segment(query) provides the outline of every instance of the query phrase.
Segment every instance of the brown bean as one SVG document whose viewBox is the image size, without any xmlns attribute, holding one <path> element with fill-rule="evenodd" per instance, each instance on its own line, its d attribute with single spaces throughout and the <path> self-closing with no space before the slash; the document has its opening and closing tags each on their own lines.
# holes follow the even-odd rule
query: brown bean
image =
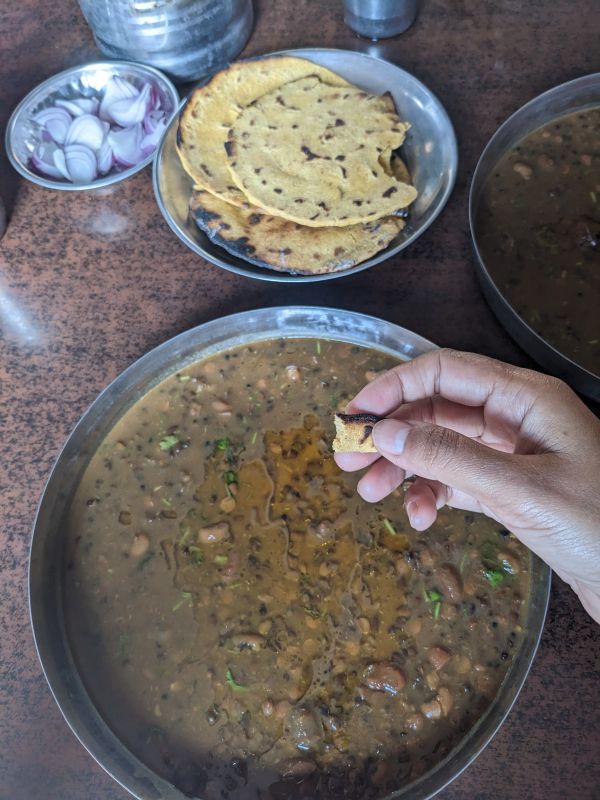
<svg viewBox="0 0 600 800">
<path fill-rule="evenodd" d="M 273 715 L 274 710 L 274 706 L 271 700 L 266 700 L 262 703 L 261 708 L 262 712 L 265 717 L 269 717 Z"/>
<path fill-rule="evenodd" d="M 285 718 L 283 731 L 285 739 L 291 744 L 299 749 L 306 751 L 316 749 L 320 744 L 323 737 L 323 726 L 317 713 L 313 707 L 309 705 L 300 705 L 291 708 Z"/>
<path fill-rule="evenodd" d="M 357 623 L 361 632 L 365 636 L 369 634 L 371 630 L 371 626 L 369 620 L 365 617 L 360 617 L 357 621 Z"/>
<path fill-rule="evenodd" d="M 518 559 L 514 554 L 507 550 L 498 551 L 497 556 L 498 560 L 507 573 L 512 575 L 516 575 L 520 572 L 520 567 Z"/>
<path fill-rule="evenodd" d="M 530 180 L 533 174 L 533 169 L 528 165 L 522 162 L 516 162 L 513 166 L 513 170 L 518 174 L 525 180 Z"/>
<path fill-rule="evenodd" d="M 434 671 L 428 673 L 425 677 L 426 682 L 428 687 L 432 689 L 437 689 L 439 685 L 440 681 L 439 675 Z"/>
<path fill-rule="evenodd" d="M 229 525 L 224 522 L 211 526 L 204 527 L 198 530 L 198 540 L 203 544 L 212 544 L 228 540 L 230 537 Z"/>
<path fill-rule="evenodd" d="M 435 575 L 436 583 L 443 595 L 454 602 L 461 602 L 463 595 L 463 589 L 462 580 L 455 567 L 450 564 L 444 564 L 436 571 Z"/>
<path fill-rule="evenodd" d="M 453 659 L 453 664 L 455 671 L 459 674 L 463 675 L 468 673 L 471 669 L 471 660 L 467 657 L 463 655 L 456 655 Z"/>
<path fill-rule="evenodd" d="M 134 535 L 129 551 L 131 557 L 138 558 L 144 555 L 148 550 L 150 543 L 148 535 L 144 532 L 139 532 Z"/>
<path fill-rule="evenodd" d="M 312 760 L 301 758 L 290 759 L 282 764 L 280 768 L 281 777 L 285 780 L 290 780 L 299 781 L 311 775 L 316 770 L 316 764 Z"/>
<path fill-rule="evenodd" d="M 420 633 L 422 626 L 422 620 L 418 617 L 413 617 L 407 621 L 404 625 L 404 632 L 409 636 L 415 637 Z"/>
<path fill-rule="evenodd" d="M 433 720 L 437 720 L 441 718 L 442 714 L 442 708 L 440 702 L 436 699 L 432 700 L 432 701 L 422 704 L 420 708 L 423 715 L 428 719 Z"/>
<path fill-rule="evenodd" d="M 225 414 L 229 415 L 231 412 L 231 406 L 226 400 L 218 399 L 212 402 L 212 407 L 217 413 L 225 415 Z"/>
<path fill-rule="evenodd" d="M 438 671 L 443 668 L 451 657 L 451 653 L 445 648 L 439 646 L 429 647 L 427 655 L 429 661 L 435 670 Z"/>
<path fill-rule="evenodd" d="M 454 698 L 450 690 L 446 687 L 443 686 L 438 689 L 437 695 L 437 699 L 442 709 L 444 716 L 447 716 L 450 712 L 454 704 Z"/>
<path fill-rule="evenodd" d="M 236 502 L 234 498 L 229 496 L 224 498 L 220 501 L 219 508 L 225 513 L 230 513 L 234 510 L 236 506 Z"/>
<path fill-rule="evenodd" d="M 416 732 L 422 730 L 424 724 L 424 720 L 423 715 L 417 712 L 409 716 L 406 721 L 408 728 Z"/>
<path fill-rule="evenodd" d="M 287 700 L 283 700 L 274 705 L 274 715 L 276 719 L 281 720 L 286 716 L 292 707 L 292 704 Z"/>
<path fill-rule="evenodd" d="M 404 687 L 406 683 L 405 677 L 402 671 L 396 666 L 389 662 L 380 662 L 368 665 L 365 675 L 365 684 L 372 690 L 385 692 L 394 696 L 398 694 Z"/>
</svg>

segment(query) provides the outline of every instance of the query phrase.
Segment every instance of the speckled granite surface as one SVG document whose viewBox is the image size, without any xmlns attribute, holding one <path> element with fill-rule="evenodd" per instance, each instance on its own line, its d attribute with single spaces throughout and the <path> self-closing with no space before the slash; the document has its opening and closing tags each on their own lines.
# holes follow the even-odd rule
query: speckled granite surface
<svg viewBox="0 0 600 800">
<path fill-rule="evenodd" d="M 498 124 L 526 100 L 556 84 L 600 69 L 600 16 L 597 0 L 425 0 L 418 23 L 405 35 L 376 46 L 358 39 L 343 26 L 340 0 L 259 0 L 256 29 L 246 53 L 301 46 L 331 46 L 362 50 L 388 58 L 419 77 L 441 98 L 456 125 L 461 158 L 457 187 L 442 217 L 407 253 L 371 271 L 330 283 L 297 288 L 264 284 L 230 275 L 196 258 L 173 237 L 154 203 L 149 170 L 101 194 L 52 193 L 16 178 L 1 155 L 0 188 L 12 218 L 0 246 L 0 423 L 2 432 L 0 570 L 0 800 L 84 800 L 124 800 L 128 795 L 90 759 L 71 733 L 53 701 L 38 664 L 29 627 L 26 578 L 30 530 L 44 481 L 65 437 L 89 403 L 106 384 L 137 357 L 172 335 L 221 314 L 265 305 L 299 303 L 334 305 L 376 314 L 403 325 L 443 345 L 476 350 L 520 364 L 529 363 L 496 323 L 476 285 L 467 224 L 467 187 L 479 152 Z M 600 799 L 600 628 L 589 620 L 565 585 L 555 579 L 550 611 L 541 647 L 525 687 L 506 723 L 487 749 L 461 777 L 439 795 L 443 800 Z M 27 90 L 59 70 L 98 55 L 75 0 L 0 4 L 0 122 L 3 130 L 10 111 Z"/>
</svg>

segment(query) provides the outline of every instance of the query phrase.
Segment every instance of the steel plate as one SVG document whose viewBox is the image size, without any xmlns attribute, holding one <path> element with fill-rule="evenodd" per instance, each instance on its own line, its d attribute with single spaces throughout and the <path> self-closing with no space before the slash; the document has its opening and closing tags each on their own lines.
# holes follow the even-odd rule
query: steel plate
<svg viewBox="0 0 600 800">
<path fill-rule="evenodd" d="M 364 270 L 400 253 L 424 232 L 441 212 L 449 197 L 455 182 L 458 160 L 456 137 L 449 117 L 439 101 L 428 88 L 413 76 L 391 63 L 363 53 L 342 50 L 314 48 L 284 51 L 268 55 L 288 55 L 308 59 L 333 71 L 349 81 L 372 93 L 391 92 L 400 116 L 412 124 L 402 149 L 419 196 L 411 207 L 407 226 L 388 247 L 371 258 L 345 271 L 315 275 L 294 275 L 258 267 L 232 255 L 209 239 L 188 216 L 188 205 L 192 190 L 192 181 L 181 165 L 176 150 L 177 114 L 173 119 L 159 147 L 153 167 L 153 184 L 158 205 L 166 221 L 179 239 L 198 255 L 214 264 L 237 274 L 269 281 L 294 283 L 335 279 Z"/>
</svg>

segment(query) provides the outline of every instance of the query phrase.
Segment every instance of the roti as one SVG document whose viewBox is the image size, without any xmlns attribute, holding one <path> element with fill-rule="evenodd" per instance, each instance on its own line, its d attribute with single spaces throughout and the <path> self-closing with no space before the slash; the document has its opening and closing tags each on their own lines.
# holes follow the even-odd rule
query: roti
<svg viewBox="0 0 600 800">
<path fill-rule="evenodd" d="M 345 270 L 368 259 L 389 245 L 405 227 L 405 221 L 398 217 L 385 218 L 371 223 L 363 223 L 353 226 L 314 229 L 272 216 L 255 207 L 238 208 L 203 190 L 196 190 L 191 198 L 190 212 L 199 228 L 214 242 L 234 255 L 261 267 L 298 274 L 319 274 Z M 411 180 L 408 168 L 396 154 L 391 161 L 391 167 L 396 178 L 407 182 Z"/>
<path fill-rule="evenodd" d="M 231 178 L 252 204 L 272 214 L 310 227 L 347 226 L 382 218 L 408 206 L 418 196 L 414 187 L 396 179 L 389 167 L 391 153 L 401 146 L 409 127 L 390 108 L 390 96 L 371 95 L 355 86 L 331 87 L 315 76 L 309 76 L 278 87 L 241 110 L 229 134 L 226 147 Z"/>
<path fill-rule="evenodd" d="M 224 146 L 229 130 L 235 121 L 240 110 L 265 94 L 288 82 L 307 76 L 316 76 L 328 85 L 342 87 L 350 85 L 336 74 L 308 60 L 285 56 L 274 56 L 267 58 L 239 62 L 218 73 L 205 85 L 195 90 L 188 101 L 181 115 L 177 135 L 177 149 L 182 164 L 196 185 L 238 206 L 246 205 L 248 201 L 237 185 L 232 181 L 228 168 Z"/>
<path fill-rule="evenodd" d="M 232 205 L 206 191 L 196 190 L 193 195 L 190 206 L 191 213 L 198 227 L 206 233 L 211 240 L 234 255 L 261 267 L 299 274 L 321 274 L 344 270 L 364 261 L 389 245 L 404 227 L 404 221 L 396 216 L 345 227 L 330 227 L 312 228 L 270 215 L 255 207 L 240 208 Z"/>
</svg>

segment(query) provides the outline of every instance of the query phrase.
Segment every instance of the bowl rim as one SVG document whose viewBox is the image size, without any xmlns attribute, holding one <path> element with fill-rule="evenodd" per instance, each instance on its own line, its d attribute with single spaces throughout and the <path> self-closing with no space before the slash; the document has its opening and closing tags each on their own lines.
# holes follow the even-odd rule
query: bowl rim
<svg viewBox="0 0 600 800">
<path fill-rule="evenodd" d="M 311 54 L 342 55 L 363 59 L 366 64 L 378 62 L 392 67 L 423 88 L 435 104 L 448 132 L 446 144 L 451 153 L 447 167 L 447 183 L 435 201 L 435 209 L 425 223 L 412 232 L 396 245 L 387 247 L 370 258 L 345 270 L 316 274 L 296 274 L 281 272 L 247 262 L 243 265 L 232 263 L 227 257 L 243 262 L 242 258 L 231 255 L 222 247 L 223 257 L 210 253 L 187 234 L 173 218 L 164 201 L 160 183 L 159 167 L 168 136 L 174 123 L 172 118 L 156 151 L 152 174 L 152 180 L 155 199 L 164 219 L 177 238 L 198 256 L 216 266 L 238 275 L 268 282 L 281 283 L 308 283 L 339 279 L 356 274 L 398 255 L 412 244 L 436 221 L 445 208 L 455 187 L 459 162 L 458 142 L 451 118 L 437 95 L 417 77 L 393 62 L 381 57 L 360 51 L 341 48 L 329 48 L 310 47 L 278 50 L 241 59 L 233 63 L 260 60 L 276 56 L 292 56 L 309 59 Z M 192 91 L 206 84 L 214 76 L 210 75 L 193 85 Z M 176 113 L 177 119 L 188 100 L 189 96 L 180 103 Z"/>
<path fill-rule="evenodd" d="M 116 60 L 107 59 L 82 64 L 68 68 L 49 77 L 29 91 L 19 102 L 9 117 L 5 135 L 5 148 L 10 163 L 19 174 L 31 182 L 45 188 L 67 191 L 83 191 L 102 188 L 119 182 L 137 173 L 153 161 L 158 151 L 160 145 L 139 163 L 122 171 L 100 177 L 90 183 L 77 184 L 65 181 L 61 182 L 39 175 L 28 168 L 16 154 L 14 146 L 15 128 L 25 107 L 39 94 L 63 78 L 88 71 L 116 68 L 127 70 L 136 69 L 147 74 L 163 85 L 173 101 L 173 108 L 169 115 L 167 122 L 167 128 L 174 114 L 178 113 L 180 102 L 178 90 L 170 79 L 163 73 L 154 67 L 136 61 Z"/>
<path fill-rule="evenodd" d="M 596 399 L 600 399 L 600 373 L 596 374 L 561 351 L 540 334 L 519 314 L 500 288 L 489 270 L 479 247 L 476 221 L 483 187 L 495 165 L 504 157 L 517 142 L 539 128 L 545 126 L 553 120 L 574 113 L 581 108 L 600 107 L 600 72 L 594 72 L 559 84 L 535 96 L 511 113 L 492 134 L 479 157 L 470 183 L 468 203 L 469 228 L 479 276 L 485 291 L 490 293 L 493 299 L 488 301 L 506 329 L 505 318 L 511 319 L 517 327 L 522 329 L 522 335 L 533 341 L 538 352 L 543 351 L 569 373 L 569 378 L 576 384 L 575 388 Z M 594 104 L 586 103 L 575 105 L 569 110 L 553 112 L 533 127 L 526 126 L 531 112 L 549 103 L 566 91 L 584 88 L 589 84 L 598 88 L 598 99 Z M 515 129 L 511 138 L 512 144 L 502 148 L 491 164 L 486 163 L 502 138 L 514 125 Z M 509 332 L 528 353 L 530 348 L 509 328 Z M 598 387 L 595 393 L 591 393 L 584 387 L 595 383 Z"/>
<path fill-rule="evenodd" d="M 45 524 L 44 516 L 54 520 L 54 527 L 58 526 L 71 497 L 60 486 L 60 472 L 71 468 L 79 451 L 73 445 L 78 435 L 85 442 L 102 420 L 109 430 L 129 406 L 119 406 L 119 393 L 131 392 L 137 375 L 141 373 L 142 389 L 136 400 L 168 376 L 203 358 L 241 344 L 285 337 L 280 327 L 254 333 L 253 323 L 275 319 L 289 326 L 289 338 L 316 338 L 352 342 L 387 352 L 404 361 L 438 347 L 426 339 L 400 326 L 380 318 L 344 309 L 301 305 L 259 308 L 213 319 L 167 340 L 147 352 L 120 373 L 96 398 L 77 422 L 56 459 L 41 496 L 36 513 L 30 549 L 28 582 L 29 612 L 36 651 L 50 690 L 66 722 L 86 750 L 111 777 L 139 800 L 184 800 L 184 795 L 145 764 L 121 741 L 101 715 L 90 696 L 73 657 L 64 624 L 64 612 L 59 587 L 55 586 L 51 595 L 52 609 L 46 602 L 50 590 L 41 583 L 49 554 L 61 565 L 62 556 Z M 425 800 L 431 798 L 462 773 L 492 739 L 517 699 L 533 662 L 544 627 L 550 592 L 550 569 L 537 556 L 531 555 L 532 575 L 537 575 L 537 583 L 531 582 L 528 617 L 533 629 L 526 630 L 519 654 L 504 678 L 493 701 L 465 735 L 437 765 L 407 786 L 389 794 L 384 800 Z M 378 341 L 370 343 L 359 337 L 373 333 L 394 338 L 391 345 Z M 336 317 L 349 326 L 345 339 L 334 330 Z M 169 360 L 158 373 L 151 365 L 158 359 L 159 365 L 166 356 Z M 49 584 L 63 584 L 59 575 L 45 578 Z M 196 342 L 203 335 L 212 335 L 212 344 Z M 240 342 L 234 342 L 228 329 L 235 330 Z M 308 320 L 295 324 L 294 319 L 304 315 Z M 58 518 L 54 510 L 57 504 L 61 513 Z M 191 341 L 192 355 L 186 349 Z M 144 375 L 150 365 L 150 376 Z"/>
</svg>

